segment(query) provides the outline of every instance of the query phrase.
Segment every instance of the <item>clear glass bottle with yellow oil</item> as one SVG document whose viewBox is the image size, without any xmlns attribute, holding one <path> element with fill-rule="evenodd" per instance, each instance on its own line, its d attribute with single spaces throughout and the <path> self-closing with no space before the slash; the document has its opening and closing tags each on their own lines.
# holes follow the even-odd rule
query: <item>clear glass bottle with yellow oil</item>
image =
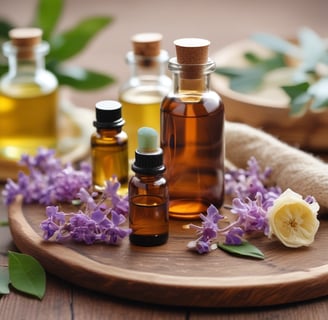
<svg viewBox="0 0 328 320">
<path fill-rule="evenodd" d="M 3 53 L 8 59 L 9 71 L 0 79 L 0 160 L 17 161 L 23 153 L 31 154 L 35 154 L 39 147 L 56 148 L 57 142 L 58 98 L 58 82 L 56 78 L 52 73 L 45 69 L 45 56 L 49 50 L 48 42 L 42 41 L 42 31 L 37 28 L 19 28 L 13 29 L 9 32 L 10 41 L 3 44 Z"/>
<path fill-rule="evenodd" d="M 223 203 L 224 193 L 224 106 L 220 97 L 214 91 L 210 90 L 210 75 L 215 69 L 215 63 L 208 56 L 209 41 L 204 39 L 186 38 L 175 41 L 177 57 L 169 60 L 169 67 L 173 75 L 173 91 L 163 99 L 161 107 L 161 144 L 164 154 L 164 163 L 167 169 L 166 176 L 169 186 L 170 205 L 169 210 L 170 217 L 182 219 L 198 219 L 200 213 L 205 213 L 210 204 L 220 207 Z"/>
<path fill-rule="evenodd" d="M 96 103 L 96 119 L 93 123 L 97 130 L 92 134 L 90 139 L 91 147 L 92 173 L 93 185 L 95 189 L 100 191 L 104 188 L 106 180 L 111 180 L 115 176 L 122 186 L 118 193 L 127 194 L 129 174 L 128 159 L 128 137 L 123 128 L 125 121 L 122 117 L 121 110 L 121 105 L 118 101 L 108 100 L 104 100 Z"/>
<path fill-rule="evenodd" d="M 166 75 L 167 65 L 169 57 L 167 51 L 161 49 L 161 45 L 162 35 L 157 33 L 141 33 L 132 36 L 133 51 L 129 51 L 126 56 L 127 63 L 130 68 L 130 77 L 126 83 L 120 88 L 119 99 L 122 104 L 123 116 L 126 121 L 125 129 L 129 137 L 129 160 L 134 159 L 134 153 L 137 147 L 137 132 L 140 127 L 153 127 L 158 133 L 160 129 L 160 104 L 164 96 L 168 93 L 172 85 L 172 79 Z"/>
</svg>

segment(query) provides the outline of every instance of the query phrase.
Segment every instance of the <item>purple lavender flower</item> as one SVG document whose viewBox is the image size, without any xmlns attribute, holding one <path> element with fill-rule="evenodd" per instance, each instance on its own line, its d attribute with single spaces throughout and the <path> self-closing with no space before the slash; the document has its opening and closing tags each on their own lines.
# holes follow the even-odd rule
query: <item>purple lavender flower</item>
<svg viewBox="0 0 328 320">
<path fill-rule="evenodd" d="M 218 225 L 218 221 L 224 218 L 219 212 L 215 206 L 210 205 L 207 210 L 207 215 L 201 214 L 200 217 L 203 221 L 202 222 L 202 226 L 198 226 L 193 224 L 189 224 L 189 228 L 196 229 L 198 234 L 200 235 L 198 239 L 194 242 L 189 244 L 189 247 L 192 247 L 198 251 L 198 253 L 208 253 L 211 249 L 211 245 L 213 240 L 217 238 L 217 236 L 219 229 Z"/>
<path fill-rule="evenodd" d="M 241 199 L 249 198 L 253 201 L 258 193 L 261 193 L 264 199 L 269 192 L 277 195 L 281 195 L 281 189 L 277 187 L 272 187 L 266 186 L 269 177 L 272 171 L 272 168 L 266 168 L 262 171 L 256 159 L 253 157 L 247 162 L 248 166 L 246 170 L 242 169 L 230 170 L 225 175 L 225 183 L 226 193 L 234 197 L 237 197 Z"/>
<path fill-rule="evenodd" d="M 91 186 L 91 166 L 85 163 L 81 163 L 80 170 L 75 170 L 70 164 L 62 165 L 59 159 L 55 158 L 55 151 L 42 148 L 39 148 L 35 157 L 27 155 L 23 155 L 19 163 L 23 166 L 27 167 L 29 175 L 19 172 L 17 182 L 8 179 L 2 194 L 6 205 L 10 205 L 18 194 L 22 194 L 24 203 L 30 203 L 35 202 L 46 205 L 53 204 L 57 202 L 68 202 L 74 200 L 81 187 L 88 188 Z"/>
<path fill-rule="evenodd" d="M 62 215 L 58 215 L 58 207 L 47 207 L 47 219 L 41 223 L 41 228 L 44 232 L 44 239 L 49 240 L 52 236 L 56 235 L 56 240 L 59 241 L 70 239 L 90 245 L 96 242 L 102 242 L 113 245 L 120 243 L 121 240 L 130 234 L 132 230 L 128 228 L 122 228 L 121 225 L 126 221 L 127 207 L 125 212 L 118 211 L 114 208 L 112 198 L 116 198 L 116 205 L 120 203 L 125 203 L 117 193 L 120 184 L 112 183 L 107 183 L 106 190 L 97 201 L 95 199 L 96 193 L 90 193 L 82 187 L 77 194 L 81 202 L 81 209 L 76 213 L 69 213 Z M 65 215 L 71 217 L 65 223 Z M 109 202 L 112 206 L 107 206 Z M 123 206 L 119 208 L 122 210 Z"/>
<path fill-rule="evenodd" d="M 230 245 L 238 245 L 242 244 L 243 239 L 242 238 L 245 232 L 244 231 L 241 227 L 232 227 L 227 233 L 226 235 L 225 244 Z"/>
</svg>

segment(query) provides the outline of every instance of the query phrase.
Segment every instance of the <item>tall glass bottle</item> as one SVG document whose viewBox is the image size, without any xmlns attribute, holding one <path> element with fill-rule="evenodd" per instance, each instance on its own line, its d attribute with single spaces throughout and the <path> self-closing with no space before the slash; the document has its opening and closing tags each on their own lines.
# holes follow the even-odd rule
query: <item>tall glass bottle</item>
<svg viewBox="0 0 328 320">
<path fill-rule="evenodd" d="M 170 205 L 169 210 L 170 217 L 185 219 L 192 219 L 199 218 L 199 213 L 204 213 L 210 204 L 220 207 L 223 203 L 224 191 L 224 106 L 219 96 L 214 92 L 210 90 L 210 75 L 215 69 L 215 63 L 208 56 L 209 41 L 203 39 L 188 38 L 175 41 L 177 57 L 169 60 L 169 69 L 173 74 L 173 91 L 163 99 L 161 107 L 161 144 L 164 154 L 164 160 L 167 170 L 166 176 L 169 186 Z"/>
<path fill-rule="evenodd" d="M 128 175 L 129 170 L 128 165 L 128 154 L 127 150 L 128 146 L 128 137 L 126 133 L 122 128 L 125 122 L 121 115 L 121 105 L 119 102 L 111 100 L 104 100 L 96 103 L 96 121 L 93 123 L 96 128 L 96 132 L 91 135 L 91 149 L 92 171 L 93 184 L 95 189 L 100 190 L 104 187 L 105 181 L 111 179 L 116 176 L 121 185 L 121 193 L 127 193 Z"/>
<path fill-rule="evenodd" d="M 132 230 L 130 237 L 131 243 L 143 246 L 152 246 L 164 244 L 168 238 L 169 229 L 168 208 L 168 189 L 166 180 L 163 175 L 165 168 L 163 161 L 163 154 L 162 149 L 157 147 L 158 137 L 157 133 L 153 128 L 143 127 L 138 130 L 138 147 L 135 153 L 135 160 L 132 166 L 135 175 L 130 179 L 129 186 L 129 223 Z"/>
<path fill-rule="evenodd" d="M 167 51 L 161 49 L 161 45 L 162 35 L 157 33 L 142 33 L 132 36 L 133 51 L 129 51 L 126 56 L 126 61 L 130 68 L 130 77 L 126 83 L 120 88 L 119 99 L 122 104 L 123 116 L 126 121 L 125 129 L 129 137 L 129 159 L 134 159 L 134 153 L 137 147 L 137 130 L 141 127 L 153 127 L 158 133 L 160 129 L 160 104 L 163 98 L 169 91 L 172 85 L 172 81 L 166 74 L 167 64 L 169 57 Z"/>
<path fill-rule="evenodd" d="M 57 102 L 58 83 L 56 77 L 50 72 L 45 69 L 45 61 L 44 56 L 49 52 L 49 46 L 47 42 L 42 41 L 42 30 L 35 28 L 18 28 L 10 31 L 9 34 L 11 40 L 3 44 L 3 49 L 4 55 L 8 58 L 9 68 L 8 73 L 4 75 L 0 81 L 0 159 L 17 161 L 23 153 L 34 154 L 40 146 L 48 148 L 55 148 L 57 141 Z"/>
</svg>

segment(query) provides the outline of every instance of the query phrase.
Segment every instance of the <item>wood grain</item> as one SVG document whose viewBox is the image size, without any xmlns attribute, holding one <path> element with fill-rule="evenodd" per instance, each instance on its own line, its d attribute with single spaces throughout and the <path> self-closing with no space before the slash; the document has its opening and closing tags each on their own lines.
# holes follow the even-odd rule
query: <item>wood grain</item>
<svg viewBox="0 0 328 320">
<path fill-rule="evenodd" d="M 119 246 L 94 245 L 90 246 L 68 242 L 61 244 L 43 241 L 39 224 L 45 217 L 45 208 L 39 205 L 27 205 L 23 207 L 18 200 L 9 208 L 9 220 L 11 232 L 16 245 L 22 252 L 30 254 L 40 261 L 48 272 L 83 287 L 105 293 L 133 300 L 169 305 L 205 307 L 233 307 L 273 305 L 305 300 L 328 295 L 328 265 L 327 261 L 328 235 L 325 231 L 328 222 L 323 219 L 314 246 L 302 249 L 290 249 L 283 247 L 280 243 L 260 237 L 250 240 L 263 251 L 266 256 L 264 261 L 236 258 L 218 250 L 208 255 L 200 256 L 186 249 L 187 242 L 195 237 L 191 231 L 182 230 L 182 225 L 187 222 L 171 221 L 170 228 L 170 237 L 167 244 L 159 247 L 144 248 L 131 245 L 127 239 Z M 73 208 L 63 205 L 62 209 L 67 212 Z"/>
</svg>

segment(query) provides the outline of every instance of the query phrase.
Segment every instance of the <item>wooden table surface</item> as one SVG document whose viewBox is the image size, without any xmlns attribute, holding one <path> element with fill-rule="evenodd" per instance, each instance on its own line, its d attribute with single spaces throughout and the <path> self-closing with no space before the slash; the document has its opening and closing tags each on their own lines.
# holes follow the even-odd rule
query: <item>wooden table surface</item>
<svg viewBox="0 0 328 320">
<path fill-rule="evenodd" d="M 327 0 L 294 0 L 290 1 L 280 0 L 273 1 L 257 0 L 206 0 L 202 1 L 188 0 L 175 1 L 141 0 L 134 1 L 128 0 L 113 1 L 107 0 L 66 0 L 63 16 L 58 26 L 59 31 L 71 26 L 84 17 L 92 15 L 112 15 L 116 20 L 95 39 L 85 51 L 72 59 L 69 63 L 108 72 L 116 77 L 116 84 L 103 89 L 91 92 L 81 92 L 65 89 L 65 92 L 73 103 L 80 107 L 93 108 L 96 101 L 104 99 L 117 99 L 118 88 L 129 75 L 124 59 L 126 52 L 131 49 L 130 38 L 134 33 L 151 31 L 163 33 L 163 47 L 168 50 L 170 55 L 174 55 L 173 40 L 182 37 L 202 37 L 211 40 L 211 54 L 228 44 L 244 38 L 256 31 L 266 31 L 288 37 L 293 37 L 301 26 L 309 26 L 322 35 L 326 35 L 326 19 L 328 4 Z M 328 312 L 328 297 L 295 304 L 261 308 L 235 309 L 205 309 L 162 306 L 123 300 L 84 289 L 48 274 L 46 294 L 42 302 L 14 291 L 0 298 L 0 319 L 72 319 L 76 320 L 85 319 L 228 319 L 325 319 Z M 12 21 L 18 26 L 27 26 L 33 17 L 33 13 L 37 0 L 1 0 L 0 15 Z M 15 249 L 8 227 L 0 227 L 0 264 L 7 264 L 7 251 Z M 7 220 L 7 211 L 5 206 L 0 204 L 0 220 Z"/>
</svg>

